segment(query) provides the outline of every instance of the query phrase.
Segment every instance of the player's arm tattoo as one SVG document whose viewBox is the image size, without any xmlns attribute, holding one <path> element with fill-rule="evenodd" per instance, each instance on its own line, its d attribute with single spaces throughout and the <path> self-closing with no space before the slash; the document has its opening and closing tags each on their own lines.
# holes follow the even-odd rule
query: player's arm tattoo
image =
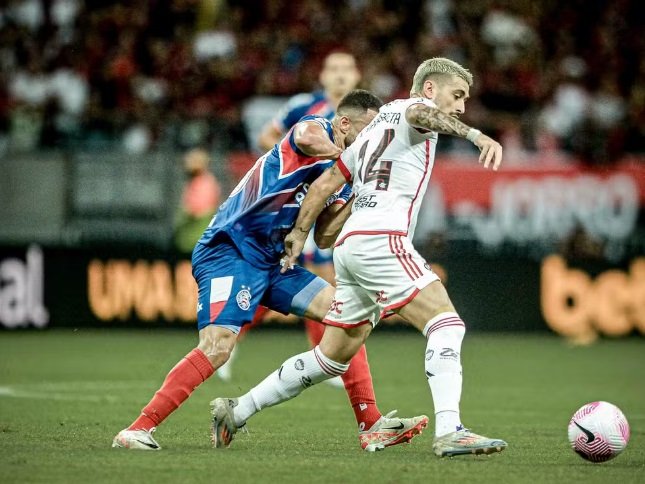
<svg viewBox="0 0 645 484">
<path fill-rule="evenodd" d="M 416 104 L 408 108 L 406 112 L 406 119 L 413 126 L 437 132 L 442 134 L 446 134 L 466 138 L 471 127 L 451 116 L 443 112 L 436 108 L 433 108 L 423 104 Z"/>
</svg>

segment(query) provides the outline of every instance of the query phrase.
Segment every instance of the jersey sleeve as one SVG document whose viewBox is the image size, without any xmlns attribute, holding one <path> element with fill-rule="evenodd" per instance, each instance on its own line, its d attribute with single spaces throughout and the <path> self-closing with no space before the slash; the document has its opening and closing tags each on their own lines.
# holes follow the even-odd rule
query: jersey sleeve
<svg viewBox="0 0 645 484">
<path fill-rule="evenodd" d="M 341 155 L 337 161 L 337 165 L 339 169 L 344 176 L 347 182 L 350 183 L 353 181 L 354 175 L 356 172 L 357 159 L 356 148 L 355 150 L 356 143 L 345 150 Z"/>
<path fill-rule="evenodd" d="M 328 198 L 325 204 L 325 209 L 331 205 L 336 204 L 340 204 L 345 205 L 351 197 L 353 192 L 351 184 L 346 183 L 333 194 Z"/>
<path fill-rule="evenodd" d="M 329 138 L 333 140 L 333 131 L 332 126 L 330 121 L 325 118 L 315 115 L 306 115 L 301 118 L 295 123 L 293 127 L 297 124 L 304 122 L 313 122 L 319 124 L 326 132 Z M 301 155 L 305 155 L 298 147 L 295 142 L 294 135 L 296 129 L 291 129 L 288 135 L 289 142 L 292 149 L 297 153 Z"/>
</svg>

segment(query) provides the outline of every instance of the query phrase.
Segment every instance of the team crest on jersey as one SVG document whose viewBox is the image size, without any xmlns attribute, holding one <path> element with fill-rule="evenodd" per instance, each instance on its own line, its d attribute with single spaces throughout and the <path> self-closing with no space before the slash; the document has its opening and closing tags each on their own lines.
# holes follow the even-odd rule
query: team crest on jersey
<svg viewBox="0 0 645 484">
<path fill-rule="evenodd" d="M 241 309 L 245 311 L 249 310 L 251 303 L 251 294 L 249 288 L 242 286 L 242 289 L 237 293 L 236 297 L 236 301 L 238 305 Z"/>
<path fill-rule="evenodd" d="M 376 292 L 376 298 L 375 302 L 378 304 L 379 303 L 384 303 L 388 301 L 388 296 L 386 295 L 384 290 L 379 290 L 381 291 Z"/>
<path fill-rule="evenodd" d="M 342 307 L 345 303 L 341 301 L 338 301 L 334 299 L 331 304 L 329 310 L 330 312 L 334 312 L 339 315 L 343 314 L 342 313 Z"/>
</svg>

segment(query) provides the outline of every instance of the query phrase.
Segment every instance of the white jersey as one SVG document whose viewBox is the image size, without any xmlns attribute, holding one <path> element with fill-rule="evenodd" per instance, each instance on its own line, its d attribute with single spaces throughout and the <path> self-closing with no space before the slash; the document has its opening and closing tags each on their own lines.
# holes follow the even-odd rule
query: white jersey
<svg viewBox="0 0 645 484">
<path fill-rule="evenodd" d="M 354 143 L 343 152 L 338 162 L 338 166 L 348 181 L 352 183 L 355 199 L 351 214 L 339 235 L 337 245 L 350 235 L 359 234 L 379 234 L 383 233 L 403 235 L 413 238 L 419 209 L 428 185 L 434 161 L 438 133 L 414 128 L 407 121 L 405 115 L 407 108 L 415 104 L 423 104 L 437 108 L 431 100 L 423 98 L 412 98 L 393 101 L 381 107 L 377 116 L 358 136 Z"/>
</svg>

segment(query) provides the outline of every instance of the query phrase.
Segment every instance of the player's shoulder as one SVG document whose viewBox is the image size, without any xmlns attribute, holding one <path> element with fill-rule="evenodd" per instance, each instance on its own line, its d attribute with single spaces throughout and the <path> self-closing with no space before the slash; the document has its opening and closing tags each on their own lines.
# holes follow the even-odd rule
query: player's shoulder
<svg viewBox="0 0 645 484">
<path fill-rule="evenodd" d="M 396 99 L 387 103 L 381 107 L 381 110 L 404 110 L 411 106 L 418 104 L 422 104 L 427 105 L 431 107 L 436 107 L 435 103 L 430 99 L 422 97 L 409 97 L 411 98 Z"/>
<path fill-rule="evenodd" d="M 408 104 L 407 102 L 406 109 L 409 107 L 416 105 L 421 105 L 419 104 L 425 105 L 429 107 L 435 108 L 437 106 L 436 105 L 433 100 L 427 98 L 421 97 L 414 97 L 408 99 Z"/>
<path fill-rule="evenodd" d="M 332 124 L 330 120 L 322 116 L 314 114 L 308 114 L 301 117 L 298 121 L 298 123 L 307 122 L 311 122 L 316 123 L 323 127 L 326 130 L 331 130 Z"/>
</svg>

